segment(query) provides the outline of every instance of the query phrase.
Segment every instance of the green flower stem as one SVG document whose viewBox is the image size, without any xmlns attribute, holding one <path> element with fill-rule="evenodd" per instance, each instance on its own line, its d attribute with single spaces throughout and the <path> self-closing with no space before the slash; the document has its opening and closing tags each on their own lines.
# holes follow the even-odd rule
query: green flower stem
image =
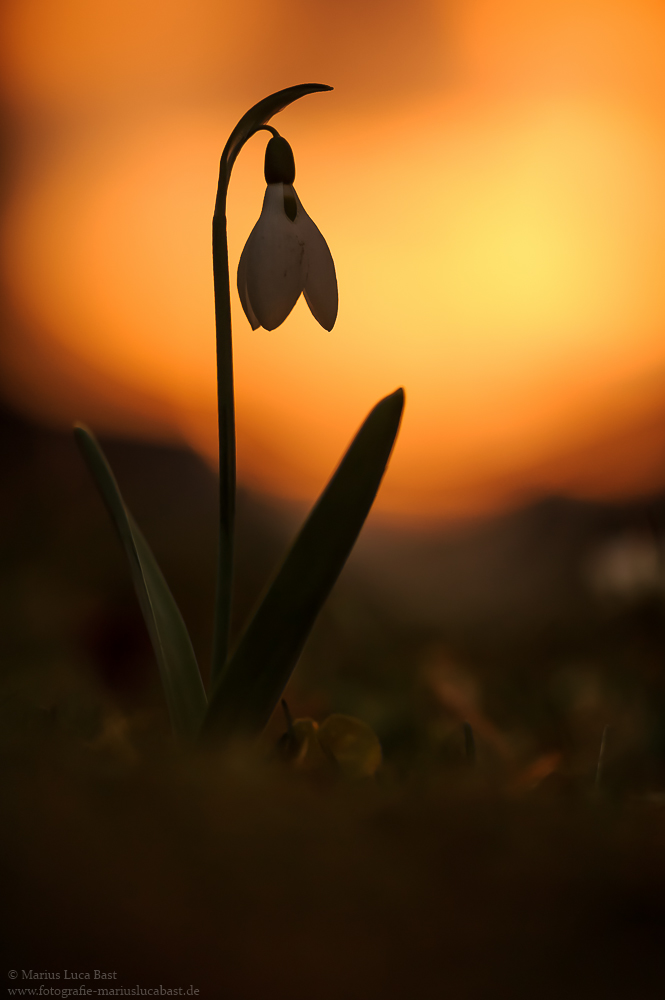
<svg viewBox="0 0 665 1000">
<path fill-rule="evenodd" d="M 215 603 L 215 633 L 211 682 L 215 683 L 223 673 L 228 654 L 233 567 L 236 473 L 236 456 L 230 290 L 226 213 L 226 202 L 232 167 L 245 142 L 275 114 L 306 94 L 331 90 L 327 85 L 305 84 L 284 89 L 260 101 L 243 116 L 232 132 L 221 156 L 218 190 L 212 226 L 213 261 L 215 307 L 218 398 L 219 470 L 220 491 L 219 496 L 219 535 L 217 587 Z"/>
<path fill-rule="evenodd" d="M 228 255 L 225 207 L 225 191 L 222 203 L 222 214 L 218 216 L 219 196 L 213 220 L 213 264 L 215 308 L 218 403 L 219 478 L 219 522 L 218 563 L 212 681 L 219 677 L 227 658 L 230 622 L 232 587 L 236 482 L 236 454 L 233 363 Z"/>
</svg>

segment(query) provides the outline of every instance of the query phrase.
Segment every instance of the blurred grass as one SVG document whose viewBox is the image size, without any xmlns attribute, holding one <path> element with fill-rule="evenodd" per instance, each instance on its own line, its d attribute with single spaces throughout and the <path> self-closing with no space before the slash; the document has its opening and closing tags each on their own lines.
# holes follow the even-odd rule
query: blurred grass
<svg viewBox="0 0 665 1000">
<path fill-rule="evenodd" d="M 613 507 L 549 500 L 501 518 L 418 538 L 370 527 L 330 598 L 286 693 L 293 715 L 355 714 L 376 728 L 386 762 L 377 782 L 347 784 L 295 773 L 272 755 L 283 721 L 276 717 L 258 748 L 238 744 L 223 754 L 179 755 L 171 743 L 157 672 L 119 546 L 70 437 L 36 428 L 7 412 L 1 415 L 0 728 L 3 792 L 4 928 L 8 968 L 116 968 L 123 985 L 194 985 L 209 997 L 405 997 L 452 992 L 459 997 L 657 997 L 665 980 L 664 620 L 661 583 L 632 592 L 599 594 L 588 585 L 585 566 L 600 546 L 642 525 L 647 512 L 658 533 L 663 501 Z M 170 583 L 203 664 L 209 663 L 215 564 L 215 491 L 213 478 L 194 456 L 173 449 L 103 441 L 121 486 Z M 236 634 L 299 523 L 301 512 L 246 493 L 239 498 Z M 592 793 L 603 728 L 612 724 L 603 794 Z M 463 719 L 473 723 L 479 766 L 465 765 Z"/>
</svg>

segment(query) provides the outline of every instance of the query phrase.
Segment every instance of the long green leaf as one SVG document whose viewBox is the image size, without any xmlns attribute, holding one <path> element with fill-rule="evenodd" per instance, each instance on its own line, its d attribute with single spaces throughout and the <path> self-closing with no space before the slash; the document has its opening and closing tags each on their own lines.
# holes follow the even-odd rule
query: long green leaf
<svg viewBox="0 0 665 1000">
<path fill-rule="evenodd" d="M 193 739 L 199 734 L 206 710 L 206 697 L 192 645 L 184 622 L 172 594 L 146 541 L 125 505 L 113 473 L 94 435 L 84 425 L 76 425 L 74 431 L 76 441 L 88 468 L 119 534 L 129 561 L 134 584 L 158 663 L 172 725 L 175 733 L 186 739 Z"/>
<path fill-rule="evenodd" d="M 247 628 L 211 696 L 203 732 L 210 738 L 224 738 L 236 732 L 259 732 L 265 726 L 289 679 L 318 613 L 331 590 L 353 546 L 375 498 L 399 428 L 404 402 L 404 391 L 400 389 L 379 402 L 369 414 L 306 522 Z"/>
</svg>

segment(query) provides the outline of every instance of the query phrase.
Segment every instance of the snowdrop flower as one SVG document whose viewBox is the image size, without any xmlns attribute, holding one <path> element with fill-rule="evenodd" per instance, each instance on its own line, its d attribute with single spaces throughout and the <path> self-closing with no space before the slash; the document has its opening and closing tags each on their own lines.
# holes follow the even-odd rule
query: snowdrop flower
<svg viewBox="0 0 665 1000">
<path fill-rule="evenodd" d="M 265 160 L 265 175 L 267 187 L 260 217 L 249 237 L 241 256 L 238 269 L 238 291 L 244 312 L 253 329 L 261 327 L 271 331 L 281 325 L 292 310 L 302 292 L 315 319 L 327 330 L 331 330 L 335 322 L 338 308 L 338 293 L 334 263 L 325 239 L 305 211 L 293 187 L 295 165 L 290 145 L 280 136 L 275 134 L 268 143 Z"/>
</svg>

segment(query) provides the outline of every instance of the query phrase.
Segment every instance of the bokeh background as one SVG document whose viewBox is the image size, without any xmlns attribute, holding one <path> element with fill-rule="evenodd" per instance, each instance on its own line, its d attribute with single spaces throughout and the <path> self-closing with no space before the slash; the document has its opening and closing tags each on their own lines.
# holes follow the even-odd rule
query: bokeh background
<svg viewBox="0 0 665 1000">
<path fill-rule="evenodd" d="M 0 222 L 0 769 L 2 776 L 3 942 L 13 968 L 117 969 L 121 986 L 194 986 L 211 998 L 396 997 L 662 998 L 665 880 L 665 574 L 665 5 L 656 0 L 136 0 L 0 0 L 0 97 L 4 150 Z M 257 100 L 285 86 L 311 81 L 334 85 L 334 92 L 304 98 L 273 121 L 296 151 L 298 194 L 329 242 L 338 270 L 341 312 L 330 335 L 318 327 L 301 301 L 280 330 L 252 333 L 233 296 L 239 469 L 236 635 L 363 417 L 378 399 L 403 384 L 408 398 L 403 426 L 375 508 L 311 635 L 286 693 L 293 716 L 357 715 L 376 729 L 385 757 L 378 781 L 352 787 L 290 770 L 273 755 L 284 721 L 277 713 L 260 748 L 192 758 L 173 750 L 154 661 L 120 546 L 71 438 L 73 420 L 93 426 L 182 610 L 206 679 L 210 657 L 216 548 L 215 391 L 210 225 L 220 151 L 237 119 Z M 264 136 L 256 136 L 237 160 L 230 192 L 229 234 L 232 269 L 261 208 Z M 463 720 L 474 726 L 477 768 L 464 757 Z M 593 793 L 601 736 L 610 725 L 601 787 Z"/>
<path fill-rule="evenodd" d="M 245 483 L 280 496 L 311 500 L 374 399 L 404 384 L 410 399 L 399 446 L 378 505 L 381 511 L 408 519 L 466 517 L 553 489 L 583 496 L 628 495 L 664 484 L 663 433 L 665 173 L 665 14 L 657 0 L 419 0 L 415 4 L 302 0 L 281 8 L 257 0 L 241 5 L 215 0 L 88 3 L 77 0 L 5 0 L 2 6 L 2 91 L 10 142 L 1 267 L 11 320 L 5 324 L 2 352 L 4 395 L 24 412 L 62 427 L 82 416 L 99 428 L 186 442 L 214 462 L 214 379 L 209 234 L 219 152 L 235 120 L 263 94 L 309 79 L 332 84 L 336 91 L 292 106 L 277 122 L 296 150 L 299 194 L 331 245 L 339 273 L 341 312 L 332 335 L 317 329 L 303 304 L 279 332 L 252 334 L 235 302 L 240 473 Z M 261 207 L 263 136 L 245 150 L 231 185 L 229 232 L 233 267 Z"/>
<path fill-rule="evenodd" d="M 335 91 L 302 100 L 274 121 L 296 150 L 298 193 L 330 244 L 338 270 L 341 313 L 333 333 L 321 331 L 302 302 L 279 331 L 252 333 L 234 297 L 240 508 L 237 628 L 360 422 L 377 399 L 403 384 L 408 404 L 396 449 L 370 521 L 303 659 L 294 698 L 312 711 L 353 710 L 378 727 L 387 746 L 432 723 L 435 744 L 448 722 L 473 715 L 500 757 L 519 744 L 544 750 L 573 742 L 591 769 L 604 723 L 623 717 L 643 753 L 663 744 L 661 492 L 665 484 L 665 99 L 665 9 L 655 0 L 387 0 L 294 0 L 285 5 L 197 0 L 3 0 L 0 85 L 7 152 L 0 240 L 3 320 L 0 347 L 0 387 L 4 402 L 7 635 L 18 659 L 79 664 L 106 678 L 140 674 L 136 662 L 150 662 L 121 559 L 67 436 L 72 421 L 83 418 L 108 444 L 122 487 L 164 564 L 205 664 L 208 660 L 213 586 L 216 423 L 210 224 L 220 149 L 240 114 L 267 93 L 304 80 L 333 84 Z M 229 225 L 232 270 L 261 206 L 263 136 L 255 137 L 241 154 L 231 183 Z"/>
</svg>

